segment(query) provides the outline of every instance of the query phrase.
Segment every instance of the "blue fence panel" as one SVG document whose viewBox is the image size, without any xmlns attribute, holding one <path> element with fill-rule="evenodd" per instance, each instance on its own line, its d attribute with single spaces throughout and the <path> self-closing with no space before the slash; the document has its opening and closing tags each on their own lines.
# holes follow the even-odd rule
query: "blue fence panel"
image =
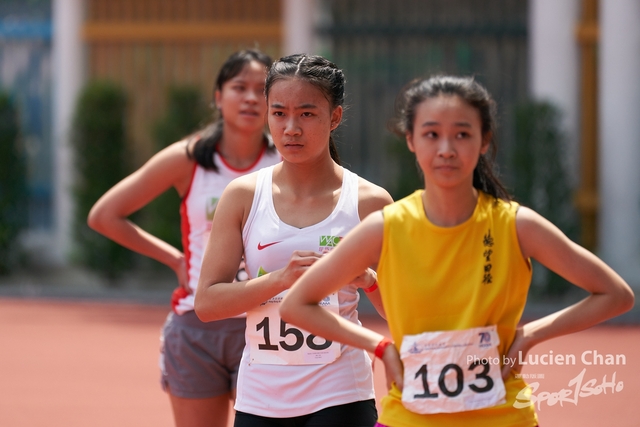
<svg viewBox="0 0 640 427">
<path fill-rule="evenodd" d="M 28 228 L 33 229 L 48 229 L 52 228 L 53 182 L 52 121 L 51 109 L 52 105 L 51 40 L 52 36 L 51 1 L 36 0 L 21 2 L 3 0 L 0 6 L 0 87 L 11 94 L 19 110 L 22 143 L 27 159 L 29 199 Z"/>
</svg>

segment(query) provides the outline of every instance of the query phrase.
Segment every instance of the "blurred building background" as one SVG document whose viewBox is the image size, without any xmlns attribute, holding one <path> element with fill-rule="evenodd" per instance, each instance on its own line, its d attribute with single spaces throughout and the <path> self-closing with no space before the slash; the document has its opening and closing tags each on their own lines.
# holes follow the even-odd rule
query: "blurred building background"
<svg viewBox="0 0 640 427">
<path fill-rule="evenodd" d="M 28 225 L 22 241 L 29 258 L 45 265 L 68 265 L 74 243 L 71 230 L 74 202 L 71 189 L 74 178 L 73 151 L 69 143 L 70 128 L 78 94 L 89 80 L 108 79 L 124 87 L 129 97 L 128 130 L 134 167 L 141 165 L 155 152 L 150 129 L 166 110 L 165 88 L 176 83 L 196 85 L 209 101 L 214 78 L 223 60 L 235 49 L 257 46 L 274 57 L 301 52 L 323 54 L 343 68 L 347 77 L 347 113 L 338 134 L 339 148 L 346 165 L 362 176 L 389 189 L 396 198 L 406 194 L 416 186 L 415 168 L 402 143 L 386 129 L 397 92 L 412 78 L 433 73 L 473 74 L 497 99 L 499 110 L 499 161 L 505 182 L 518 194 L 519 175 L 524 169 L 517 113 L 523 104 L 546 101 L 560 110 L 561 162 L 568 172 L 556 186 L 568 186 L 571 194 L 555 204 L 568 203 L 574 213 L 566 215 L 576 227 L 572 237 L 599 255 L 635 287 L 640 290 L 640 83 L 640 3 L 632 0 L 162 0 L 0 0 L 0 86 L 9 92 L 19 106 L 22 144 L 27 155 L 29 192 Z M 529 156 L 543 156 L 542 163 L 556 161 L 532 143 Z"/>
</svg>

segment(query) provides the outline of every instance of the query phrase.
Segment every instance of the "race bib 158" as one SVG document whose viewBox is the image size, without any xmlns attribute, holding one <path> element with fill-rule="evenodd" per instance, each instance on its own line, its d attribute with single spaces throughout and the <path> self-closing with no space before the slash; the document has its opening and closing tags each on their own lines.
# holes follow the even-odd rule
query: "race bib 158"
<svg viewBox="0 0 640 427">
<path fill-rule="evenodd" d="M 247 313 L 247 335 L 250 348 L 250 363 L 288 365 L 329 364 L 340 356 L 340 344 L 311 334 L 285 322 L 280 318 L 278 310 L 286 290 Z M 339 313 L 337 293 L 333 293 L 320 302 L 321 306 L 337 314 Z"/>
</svg>

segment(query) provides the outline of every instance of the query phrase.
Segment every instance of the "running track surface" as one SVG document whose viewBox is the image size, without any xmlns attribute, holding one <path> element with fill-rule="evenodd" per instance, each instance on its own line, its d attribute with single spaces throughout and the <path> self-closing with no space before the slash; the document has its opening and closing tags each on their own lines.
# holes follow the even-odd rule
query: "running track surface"
<svg viewBox="0 0 640 427">
<path fill-rule="evenodd" d="M 158 364 L 159 333 L 167 313 L 166 307 L 117 303 L 74 302 L 0 298 L 0 426 L 15 427 L 103 427 L 173 427 L 168 399 L 160 389 Z M 548 398 L 537 403 L 541 427 L 614 425 L 620 427 L 640 426 L 640 406 L 637 398 L 640 394 L 640 326 L 602 326 L 541 344 L 531 353 L 546 361 L 549 355 L 575 356 L 575 365 L 529 365 L 522 372 L 530 383 L 540 383 L 535 395 Z M 589 365 L 595 353 L 605 356 L 601 362 L 606 363 L 606 354 L 625 356 L 626 365 Z M 378 361 L 375 370 L 376 393 L 380 398 L 385 392 L 384 368 Z M 362 320 L 365 325 L 388 335 L 385 324 L 378 318 L 368 317 Z M 582 395 L 575 398 L 574 391 L 581 377 Z M 553 393 L 567 395 L 563 403 L 554 398 Z M 604 383 L 606 393 L 592 394 Z M 618 391 L 611 385 L 614 376 Z"/>
</svg>

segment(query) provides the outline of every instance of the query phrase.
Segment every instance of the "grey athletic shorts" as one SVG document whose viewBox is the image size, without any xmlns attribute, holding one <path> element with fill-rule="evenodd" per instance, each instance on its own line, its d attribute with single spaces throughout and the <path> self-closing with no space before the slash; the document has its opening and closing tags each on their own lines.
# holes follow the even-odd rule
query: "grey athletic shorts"
<svg viewBox="0 0 640 427">
<path fill-rule="evenodd" d="M 236 387 L 238 369 L 245 342 L 246 318 L 234 318 L 205 323 L 200 321 L 194 312 L 190 311 L 182 315 L 178 315 L 172 312 L 168 316 L 162 331 L 160 360 L 161 382 L 163 389 L 178 397 L 187 398 L 208 398 L 218 396 L 229 392 Z"/>
</svg>

